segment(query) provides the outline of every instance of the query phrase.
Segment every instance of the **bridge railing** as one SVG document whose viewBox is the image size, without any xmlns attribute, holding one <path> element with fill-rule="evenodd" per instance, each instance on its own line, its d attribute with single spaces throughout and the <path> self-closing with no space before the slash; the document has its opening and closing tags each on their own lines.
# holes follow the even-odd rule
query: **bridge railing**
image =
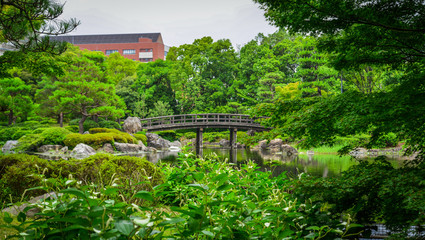
<svg viewBox="0 0 425 240">
<path fill-rule="evenodd" d="M 142 127 L 148 129 L 156 126 L 167 125 L 190 125 L 206 123 L 211 124 L 217 123 L 218 124 L 224 124 L 228 123 L 233 124 L 249 125 L 251 124 L 260 125 L 255 120 L 248 115 L 236 114 L 227 114 L 210 113 L 206 114 L 191 114 L 179 115 L 165 116 L 149 118 L 141 119 Z"/>
</svg>

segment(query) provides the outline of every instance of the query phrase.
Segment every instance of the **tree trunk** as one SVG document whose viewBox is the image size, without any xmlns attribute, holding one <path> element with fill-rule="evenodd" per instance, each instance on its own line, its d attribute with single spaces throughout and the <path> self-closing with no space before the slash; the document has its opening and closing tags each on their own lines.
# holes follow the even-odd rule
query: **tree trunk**
<svg viewBox="0 0 425 240">
<path fill-rule="evenodd" d="M 84 129 L 83 125 L 85 121 L 87 118 L 87 116 L 83 115 L 80 121 L 79 122 L 79 133 L 82 134 L 84 133 Z"/>
<path fill-rule="evenodd" d="M 63 127 L 63 112 L 60 112 L 59 117 L 59 121 L 60 127 Z"/>
<path fill-rule="evenodd" d="M 13 117 L 14 113 L 13 115 L 13 111 L 14 110 L 10 109 L 9 114 L 8 125 L 12 125 L 13 121 Z"/>
</svg>

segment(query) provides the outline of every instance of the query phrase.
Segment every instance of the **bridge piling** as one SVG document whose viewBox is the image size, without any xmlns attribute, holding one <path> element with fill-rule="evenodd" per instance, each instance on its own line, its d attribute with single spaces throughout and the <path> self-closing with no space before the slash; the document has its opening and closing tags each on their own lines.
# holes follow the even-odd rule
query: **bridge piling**
<svg viewBox="0 0 425 240">
<path fill-rule="evenodd" d="M 202 149 L 203 145 L 203 128 L 197 128 L 195 144 L 196 151 L 197 153 L 201 151 L 199 150 Z"/>
<path fill-rule="evenodd" d="M 232 149 L 236 149 L 237 147 L 237 129 L 235 128 L 230 128 L 230 146 Z"/>
</svg>

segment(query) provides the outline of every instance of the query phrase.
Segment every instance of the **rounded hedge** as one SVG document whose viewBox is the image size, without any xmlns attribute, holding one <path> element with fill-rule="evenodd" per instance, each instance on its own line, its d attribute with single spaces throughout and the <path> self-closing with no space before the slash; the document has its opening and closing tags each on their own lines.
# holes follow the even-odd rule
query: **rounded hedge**
<svg viewBox="0 0 425 240">
<path fill-rule="evenodd" d="M 53 128 L 48 128 L 44 130 L 41 134 L 42 137 L 44 137 L 43 145 L 63 145 L 64 143 L 64 141 L 67 135 L 72 133 L 72 132 L 64 128 L 58 127 L 51 127 Z"/>
</svg>

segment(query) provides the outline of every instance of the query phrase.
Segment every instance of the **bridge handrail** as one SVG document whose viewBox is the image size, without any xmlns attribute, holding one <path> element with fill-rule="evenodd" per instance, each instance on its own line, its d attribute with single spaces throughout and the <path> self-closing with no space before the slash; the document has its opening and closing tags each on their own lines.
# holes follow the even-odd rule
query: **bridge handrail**
<svg viewBox="0 0 425 240">
<path fill-rule="evenodd" d="M 142 123 L 142 127 L 151 127 L 170 124 L 179 124 L 208 123 L 236 123 L 254 125 L 261 125 L 254 121 L 261 118 L 252 118 L 248 115 L 240 114 L 235 114 L 213 113 L 204 113 L 202 114 L 194 114 L 172 115 L 140 119 Z"/>
</svg>

